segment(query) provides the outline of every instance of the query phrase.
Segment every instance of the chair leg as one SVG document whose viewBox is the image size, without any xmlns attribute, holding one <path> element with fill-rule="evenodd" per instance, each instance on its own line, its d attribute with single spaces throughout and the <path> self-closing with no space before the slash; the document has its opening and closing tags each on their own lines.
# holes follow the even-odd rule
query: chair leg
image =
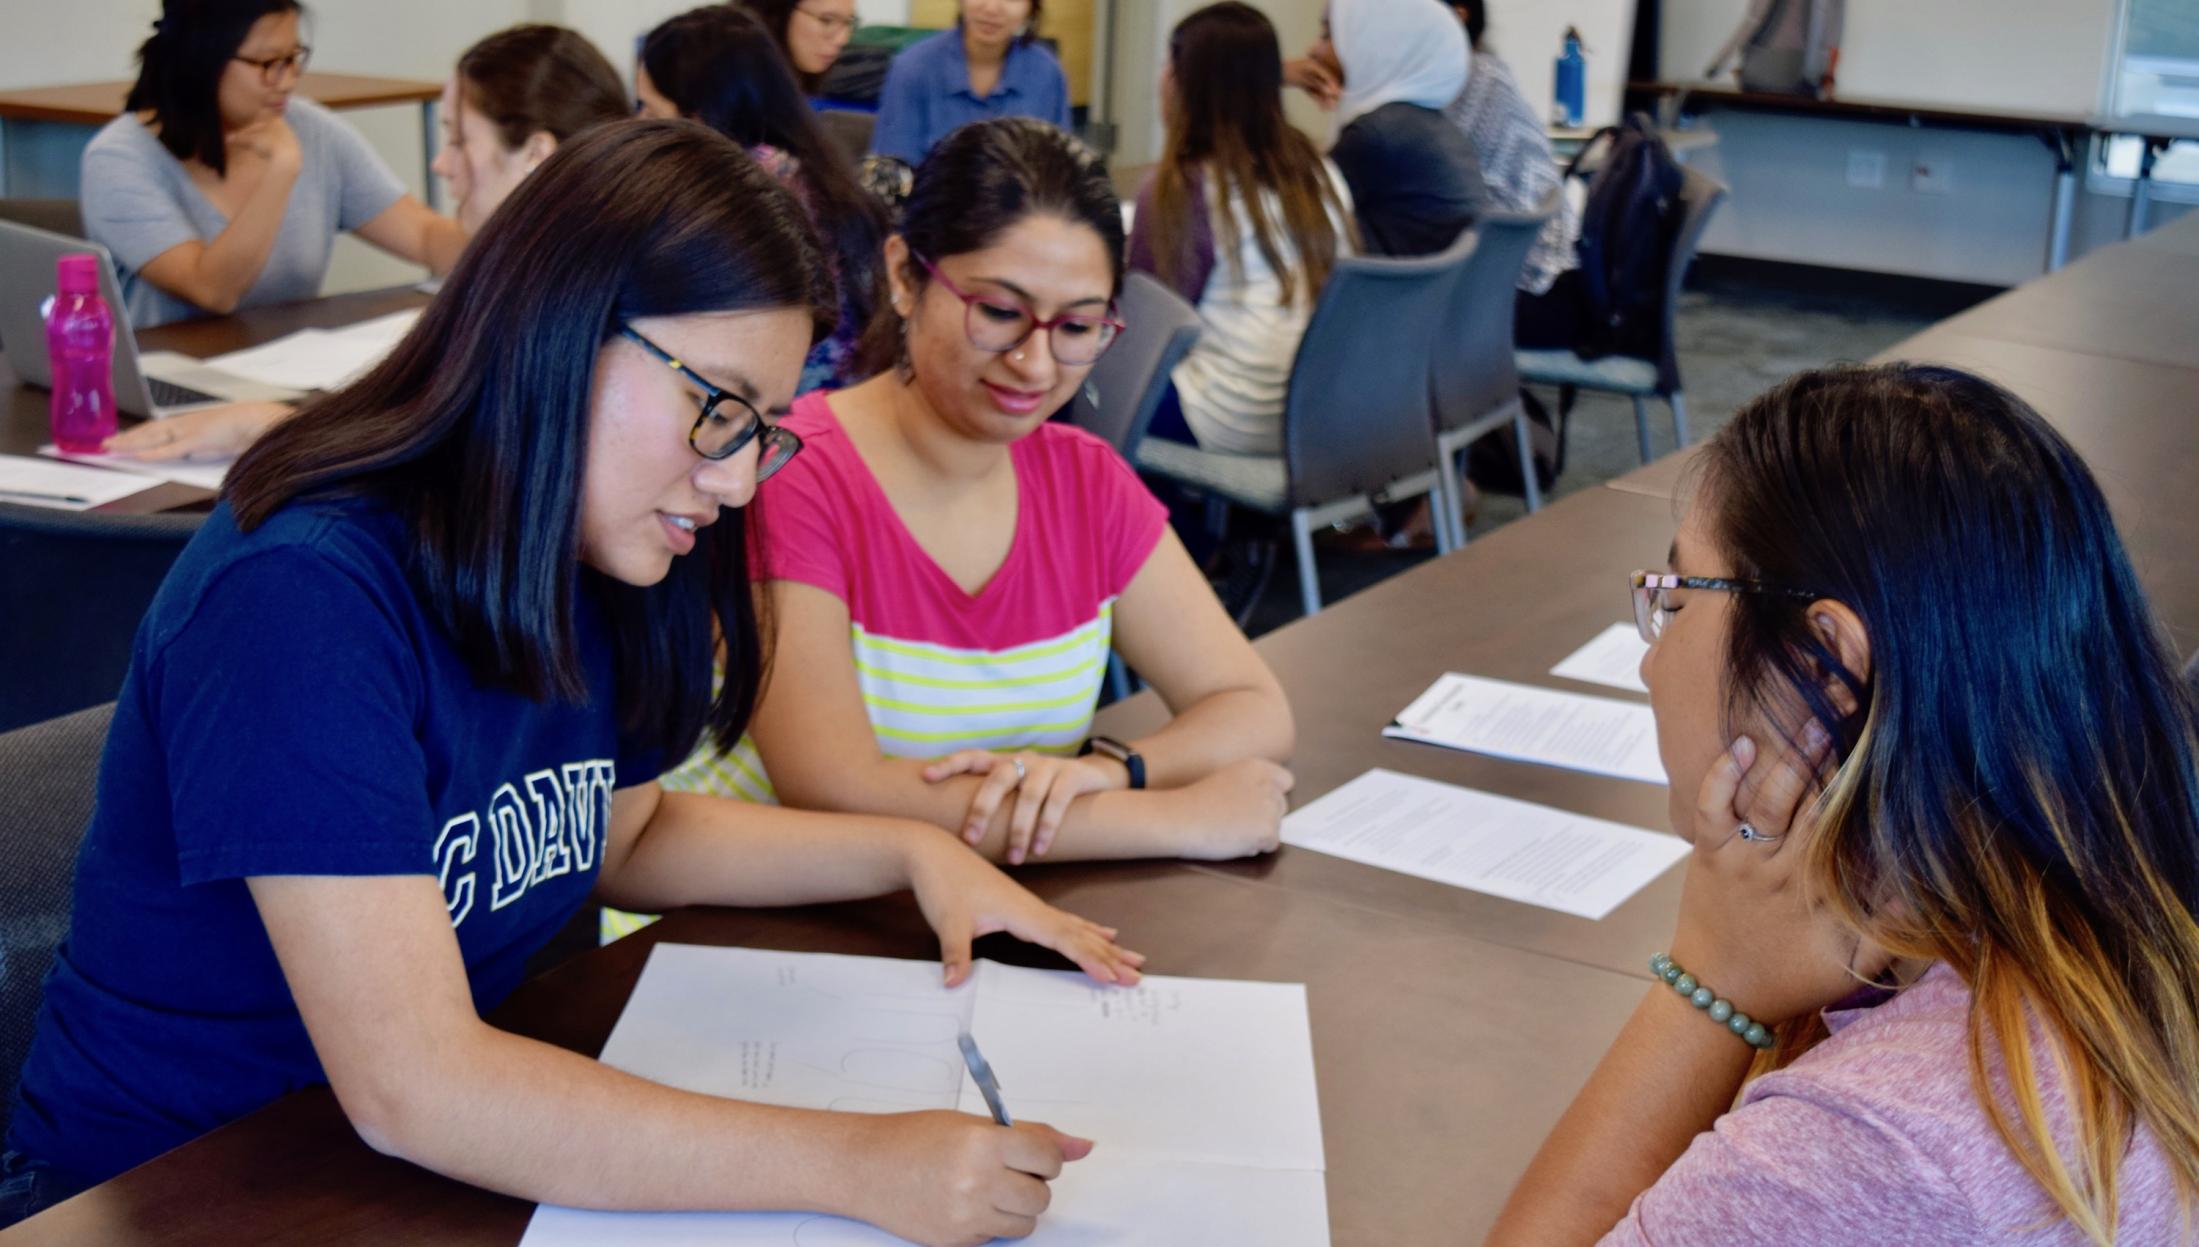
<svg viewBox="0 0 2199 1247">
<path fill-rule="evenodd" d="M 1676 437 L 1677 447 L 1684 448 L 1689 444 L 1689 435 L 1687 430 L 1684 397 L 1677 389 L 1666 398 L 1672 414 Z"/>
<path fill-rule="evenodd" d="M 1322 609 L 1308 512 L 1302 508 L 1293 510 L 1290 516 L 1290 524 L 1295 552 L 1297 557 L 1303 610 L 1308 617 Z"/>
<path fill-rule="evenodd" d="M 1641 462 L 1646 465 L 1652 460 L 1653 454 L 1650 437 L 1645 399 L 1639 395 L 1633 395 L 1632 401 L 1637 427 L 1639 453 Z"/>
<path fill-rule="evenodd" d="M 1440 543 L 1447 549 L 1454 549 L 1465 543 L 1464 490 L 1460 482 L 1458 454 L 1443 453 L 1439 446 L 1438 467 L 1429 500 L 1434 527 Z"/>
<path fill-rule="evenodd" d="M 1529 437 L 1529 428 L 1522 404 L 1522 409 L 1514 413 L 1513 425 L 1523 483 L 1526 508 L 1530 514 L 1540 509 L 1541 503 L 1541 493 L 1535 469 Z M 1463 520 L 1461 520 L 1461 544 L 1464 544 Z"/>
</svg>

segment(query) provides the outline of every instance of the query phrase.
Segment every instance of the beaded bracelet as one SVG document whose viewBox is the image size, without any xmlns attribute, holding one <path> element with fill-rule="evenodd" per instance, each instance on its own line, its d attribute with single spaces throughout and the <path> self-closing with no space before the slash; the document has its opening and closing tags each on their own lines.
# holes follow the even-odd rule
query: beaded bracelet
<svg viewBox="0 0 2199 1247">
<path fill-rule="evenodd" d="M 1705 1011 L 1713 1022 L 1721 1024 L 1753 1048 L 1767 1050 L 1774 1046 L 1776 1039 L 1764 1025 L 1736 1009 L 1732 1002 L 1717 996 L 1709 987 L 1701 985 L 1693 975 L 1686 972 L 1666 953 L 1660 952 L 1650 959 L 1650 968 L 1655 975 L 1698 1009 Z"/>
</svg>

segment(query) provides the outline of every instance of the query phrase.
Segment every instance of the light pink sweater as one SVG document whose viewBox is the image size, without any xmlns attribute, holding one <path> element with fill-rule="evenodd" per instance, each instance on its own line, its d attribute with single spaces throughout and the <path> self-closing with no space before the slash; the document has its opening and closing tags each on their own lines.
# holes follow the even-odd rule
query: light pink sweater
<svg viewBox="0 0 2199 1247">
<path fill-rule="evenodd" d="M 1946 1247 L 2000 1244 L 2045 1247 L 2086 1242 L 2057 1211 L 1995 1132 L 1973 1090 L 1965 1046 L 1970 992 L 1957 973 L 1939 964 L 1908 989 L 1873 1007 L 1826 1011 L 1831 1037 L 1786 1068 L 1751 1083 L 1739 1107 L 1720 1118 L 1633 1206 L 1600 1247 L 1716 1247 L 1721 1244 L 1871 1244 L 1875 1247 Z M 2199 1225 L 2180 1210 L 2166 1161 L 2142 1125 L 2121 1168 L 2118 1243 L 2148 1246 L 2199 1242 Z M 2061 1080 L 2041 1051 L 2042 1094 L 2065 1156 L 2074 1156 Z"/>
</svg>

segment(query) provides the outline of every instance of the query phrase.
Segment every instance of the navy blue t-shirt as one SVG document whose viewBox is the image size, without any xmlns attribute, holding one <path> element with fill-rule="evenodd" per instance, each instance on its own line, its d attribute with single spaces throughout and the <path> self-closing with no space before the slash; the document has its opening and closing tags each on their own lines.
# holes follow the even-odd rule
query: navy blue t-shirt
<svg viewBox="0 0 2199 1247">
<path fill-rule="evenodd" d="M 97 808 L 79 857 L 71 929 L 50 976 L 7 1141 L 81 1182 L 101 1181 L 292 1091 L 326 1080 L 244 880 L 268 875 L 439 877 L 479 1009 L 491 1008 L 520 982 L 525 961 L 578 909 L 595 882 L 613 789 L 654 780 L 660 759 L 619 739 L 612 710 L 613 660 L 607 622 L 585 592 L 577 620 L 590 704 L 539 703 L 478 685 L 404 571 L 405 530 L 393 512 L 361 501 L 287 505 L 249 535 L 219 506 L 173 567 L 139 630 L 100 769 Z"/>
</svg>

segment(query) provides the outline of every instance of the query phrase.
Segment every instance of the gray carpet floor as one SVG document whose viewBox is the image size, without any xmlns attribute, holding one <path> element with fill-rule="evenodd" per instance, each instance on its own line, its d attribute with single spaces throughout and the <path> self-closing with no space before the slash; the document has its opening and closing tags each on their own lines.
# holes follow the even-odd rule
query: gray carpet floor
<svg viewBox="0 0 2199 1247">
<path fill-rule="evenodd" d="M 1986 292 L 1928 290 L 1854 282 L 1825 283 L 1748 270 L 1712 273 L 1698 271 L 1682 298 L 1676 331 L 1692 441 L 1712 436 L 1748 400 L 1794 372 L 1831 363 L 1864 360 L 1957 311 Z M 1597 486 L 1640 465 L 1632 404 L 1622 397 L 1584 394 L 1574 408 L 1567 427 L 1566 468 L 1551 494 L 1558 497 Z M 1332 603 L 1432 556 L 1424 553 L 1353 550 L 1330 543 L 1317 550 L 1324 602 Z M 1300 616 L 1296 569 L 1285 538 L 1267 584 L 1247 615 L 1247 630 L 1255 637 Z M 1469 530 L 1470 541 L 1526 514 L 1521 498 L 1484 492 Z M 1649 405 L 1653 452 L 1661 456 L 1675 447 L 1670 414 L 1660 403 Z M 1248 582 L 1241 577 L 1233 584 L 1225 576 L 1216 587 L 1241 599 Z M 1555 392 L 1540 392 L 1545 405 L 1555 411 Z M 1231 532 L 1259 531 L 1255 525 L 1238 522 Z"/>
</svg>

